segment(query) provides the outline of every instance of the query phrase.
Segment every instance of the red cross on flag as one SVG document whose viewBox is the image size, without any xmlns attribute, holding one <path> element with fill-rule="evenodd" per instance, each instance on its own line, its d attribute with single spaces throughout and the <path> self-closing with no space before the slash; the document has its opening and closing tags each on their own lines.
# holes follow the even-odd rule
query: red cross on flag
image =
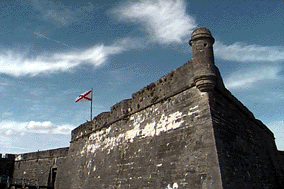
<svg viewBox="0 0 284 189">
<path fill-rule="evenodd" d="M 79 102 L 84 101 L 91 101 L 92 99 L 92 90 L 90 90 L 86 92 L 82 94 L 81 94 L 76 98 L 75 102 L 78 102 L 81 101 Z"/>
</svg>

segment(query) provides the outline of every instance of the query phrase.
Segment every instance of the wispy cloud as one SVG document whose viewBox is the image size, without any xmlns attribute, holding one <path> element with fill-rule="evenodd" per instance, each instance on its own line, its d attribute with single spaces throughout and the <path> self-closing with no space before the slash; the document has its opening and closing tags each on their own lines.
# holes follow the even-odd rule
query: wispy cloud
<svg viewBox="0 0 284 189">
<path fill-rule="evenodd" d="M 47 21 L 58 26 L 65 26 L 77 20 L 76 17 L 75 11 L 73 11 L 71 10 L 59 3 L 56 4 L 52 1 L 45 1 L 33 0 L 32 3 L 33 7 L 42 14 L 40 18 L 43 19 L 42 18 Z"/>
<path fill-rule="evenodd" d="M 70 47 L 70 46 L 57 40 L 52 39 L 38 32 L 34 32 L 35 35 L 40 38 L 44 38 L 55 42 L 57 43 L 65 46 Z"/>
<path fill-rule="evenodd" d="M 78 21 L 86 17 L 82 16 L 89 12 L 94 12 L 100 7 L 96 7 L 90 2 L 86 3 L 82 2 L 80 2 L 80 6 L 75 6 L 71 4 L 71 5 L 67 6 L 59 1 L 54 1 L 50 0 L 46 1 L 38 0 L 32 0 L 32 5 L 34 9 L 38 11 L 40 15 L 39 19 L 44 20 L 58 27 L 67 26 L 74 22 Z"/>
<path fill-rule="evenodd" d="M 107 46 L 102 44 L 94 46 L 90 48 L 83 50 L 75 50 L 67 52 L 57 53 L 43 53 L 38 55 L 34 57 L 29 57 L 28 53 L 20 52 L 16 52 L 12 50 L 3 50 L 0 54 L 0 73 L 16 76 L 20 76 L 27 75 L 34 76 L 43 73 L 47 74 L 57 72 L 64 72 L 69 71 L 78 66 L 83 64 L 90 65 L 97 67 L 103 65 L 107 60 L 109 56 L 114 55 L 121 53 L 126 50 L 133 48 L 127 41 L 131 39 L 123 39 L 118 41 L 111 45 Z"/>
<path fill-rule="evenodd" d="M 11 112 L 6 112 L 2 113 L 2 117 L 1 115 L 2 118 L 10 117 L 14 114 Z"/>
<path fill-rule="evenodd" d="M 221 42 L 216 40 L 216 44 L 214 46 L 214 52 L 216 57 L 225 60 L 243 62 L 253 62 L 257 61 L 266 62 L 271 62 L 284 61 L 284 47 L 270 46 L 248 45 L 237 42 L 231 45 L 225 45 Z"/>
<path fill-rule="evenodd" d="M 72 17 L 72 12 L 67 9 L 63 10 L 65 11 L 49 10 L 45 10 L 43 16 L 45 19 L 57 22 L 58 23 L 63 25 L 67 25 L 72 18 L 73 16 Z"/>
<path fill-rule="evenodd" d="M 177 43 L 181 43 L 184 39 L 188 40 L 191 32 L 196 26 L 194 18 L 186 14 L 186 5 L 184 1 L 180 0 L 157 0 L 155 1 L 148 1 L 132 2 L 114 10 L 113 12 L 118 15 L 119 19 L 126 21 L 132 22 L 139 23 L 143 25 L 150 36 L 150 40 L 156 42 L 163 44 Z"/>
<path fill-rule="evenodd" d="M 38 36 L 40 38 L 44 38 L 49 40 L 51 39 L 38 32 L 34 32 L 34 34 Z"/>
<path fill-rule="evenodd" d="M 245 70 L 240 70 L 236 72 L 233 73 L 229 76 L 224 79 L 226 87 L 228 87 L 230 89 L 234 89 L 251 87 L 257 82 L 263 81 L 266 80 L 272 80 L 279 79 L 279 75 L 278 75 L 281 70 L 281 68 L 276 66 L 262 66 L 264 67 L 253 68 Z"/>
<path fill-rule="evenodd" d="M 52 123 L 49 121 L 40 122 L 32 121 L 28 122 L 24 122 L 12 121 L 8 120 L 6 121 L 1 121 L 0 124 L 0 133 L 1 133 L 7 136 L 16 134 L 20 134 L 23 135 L 28 132 L 31 133 L 35 133 L 54 134 L 65 134 L 70 135 L 71 131 L 71 130 L 75 128 L 75 126 L 67 124 L 61 125 L 56 125 Z"/>
<path fill-rule="evenodd" d="M 7 87 L 8 87 L 10 82 L 5 80 L 1 79 L 0 84 L 0 93 L 2 91 Z"/>
</svg>

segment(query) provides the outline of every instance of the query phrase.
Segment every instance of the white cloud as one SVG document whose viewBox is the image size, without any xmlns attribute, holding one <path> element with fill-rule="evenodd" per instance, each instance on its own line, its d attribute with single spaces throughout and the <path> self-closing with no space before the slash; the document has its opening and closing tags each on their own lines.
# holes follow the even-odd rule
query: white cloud
<svg viewBox="0 0 284 189">
<path fill-rule="evenodd" d="M 0 124 L 0 130 L 1 132 L 5 132 L 9 130 L 17 131 L 20 132 L 26 130 L 25 128 L 28 123 L 29 122 L 23 122 L 7 121 L 1 121 Z"/>
<path fill-rule="evenodd" d="M 13 135 L 15 133 L 11 130 L 6 130 L 5 133 L 5 135 L 10 136 L 8 135 Z"/>
<path fill-rule="evenodd" d="M 216 58 L 219 58 L 225 60 L 243 62 L 258 61 L 273 62 L 280 61 L 284 61 L 284 47 L 270 46 L 248 45 L 247 45 L 237 42 L 231 45 L 225 45 L 221 42 L 216 40 L 216 44 L 214 46 L 214 53 Z"/>
<path fill-rule="evenodd" d="M 5 136 L 0 136 L 0 149 L 8 149 L 12 147 L 12 142 L 13 142 L 11 137 L 7 136 L 3 135 Z M 2 154 L 4 151 L 1 151 Z"/>
<path fill-rule="evenodd" d="M 80 65 L 85 64 L 92 65 L 95 67 L 102 65 L 106 62 L 109 56 L 113 55 L 118 54 L 128 49 L 133 47 L 129 45 L 126 41 L 132 40 L 127 38 L 128 39 L 123 39 L 110 46 L 101 45 L 97 45 L 87 49 L 83 50 L 72 51 L 59 53 L 43 53 L 34 57 L 30 57 L 25 53 L 21 52 L 21 53 L 10 50 L 6 50 L 6 52 L 3 48 L 1 53 L 0 51 L 0 73 L 16 76 L 21 76 L 26 75 L 35 76 L 41 73 L 47 74 L 50 73 L 59 72 L 57 71 L 64 72 L 69 71 L 74 68 Z"/>
<path fill-rule="evenodd" d="M 162 44 L 179 43 L 183 42 L 183 38 L 184 39 L 188 40 L 190 35 L 192 31 L 196 26 L 194 18 L 186 14 L 186 5 L 184 1 L 180 0 L 158 0 L 154 1 L 145 1 L 135 2 L 129 3 L 121 7 L 114 10 L 114 13 L 118 14 L 120 19 L 126 21 L 135 22 L 135 23 L 139 22 L 146 27 L 147 31 L 150 35 L 151 40 Z"/>
<path fill-rule="evenodd" d="M 1 121 L 0 124 L 0 133 L 1 133 L 7 136 L 11 135 L 16 134 L 24 135 L 27 132 L 34 133 L 53 134 L 63 134 L 70 135 L 71 131 L 75 128 L 75 126 L 67 124 L 61 125 L 55 125 L 50 122 L 51 121 L 37 122 L 33 121 L 27 122 L 21 122 L 13 121 L 7 120 L 9 121 Z"/>
<path fill-rule="evenodd" d="M 278 73 L 281 71 L 281 68 L 274 66 L 263 66 L 265 67 L 261 67 L 250 69 L 245 70 L 240 70 L 231 74 L 230 76 L 224 79 L 226 87 L 230 88 L 228 89 L 232 89 L 241 88 L 250 87 L 257 82 L 263 81 L 266 80 L 272 80 L 279 79 Z"/>
<path fill-rule="evenodd" d="M 56 127 L 52 129 L 50 133 L 55 134 L 69 134 L 70 136 L 71 132 L 71 129 L 72 131 L 75 127 L 71 125 L 65 124 L 66 125 L 61 125 Z"/>
<path fill-rule="evenodd" d="M 42 130 L 46 130 L 51 128 L 52 127 L 52 123 L 50 121 L 40 122 L 30 121 L 28 125 L 25 127 L 29 130 L 33 129 L 35 130 L 39 129 Z"/>
</svg>

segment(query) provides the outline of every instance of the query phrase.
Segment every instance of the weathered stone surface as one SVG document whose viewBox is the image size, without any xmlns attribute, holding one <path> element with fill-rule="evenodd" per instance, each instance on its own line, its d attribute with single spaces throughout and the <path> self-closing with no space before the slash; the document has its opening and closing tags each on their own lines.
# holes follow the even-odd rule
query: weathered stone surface
<svg viewBox="0 0 284 189">
<path fill-rule="evenodd" d="M 211 109 L 217 148 L 219 158 L 223 187 L 226 188 L 283 188 L 283 179 L 284 174 L 283 169 L 279 163 L 280 157 L 275 144 L 273 133 L 259 121 L 250 116 L 244 109 L 243 105 L 235 103 L 221 94 L 215 91 L 214 93 L 210 95 L 210 105 Z"/>
<path fill-rule="evenodd" d="M 72 141 L 96 131 L 103 127 L 106 127 L 117 121 L 122 118 L 135 113 L 155 104 L 165 100 L 168 98 L 194 86 L 193 77 L 193 70 L 191 60 L 182 66 L 174 70 L 161 78 L 156 82 L 150 84 L 139 91 L 133 94 L 131 99 L 124 100 L 112 106 L 110 112 L 104 112 L 95 117 L 92 121 L 84 123 L 77 128 L 72 131 Z"/>
<path fill-rule="evenodd" d="M 13 182 L 16 183 L 22 183 L 23 178 L 24 179 L 26 184 L 29 183 L 35 186 L 37 184 L 41 185 L 42 186 L 52 186 L 52 182 L 56 182 L 52 178 L 52 172 L 53 170 L 57 170 L 57 167 L 63 163 L 64 163 L 69 148 L 61 148 L 57 149 L 44 151 L 41 151 L 30 153 L 16 155 L 14 173 Z"/>
<path fill-rule="evenodd" d="M 284 158 L 284 151 L 278 151 L 279 159 L 278 158 L 278 163 L 282 169 L 283 171 L 284 169 L 284 160 L 283 162 Z"/>
<path fill-rule="evenodd" d="M 208 92 L 212 90 L 213 90 L 216 85 L 217 76 L 216 69 L 214 61 L 213 45 L 215 41 L 210 32 L 207 28 L 201 27 L 193 31 L 190 42 L 189 43 L 192 47 L 192 51 L 193 57 L 192 61 L 193 63 L 194 77 L 194 81 L 198 89 L 203 92 Z"/>
<path fill-rule="evenodd" d="M 166 100 L 148 107 L 125 118 L 119 120 L 110 125 L 77 140 L 72 141 L 66 163 L 73 166 L 66 167 L 64 173 L 60 173 L 61 182 L 59 182 L 58 188 L 140 188 L 164 188 L 175 183 L 181 187 L 188 188 L 202 188 L 202 185 L 211 187 L 216 186 L 221 186 L 220 171 L 218 167 L 218 162 L 211 119 L 210 114 L 207 95 L 199 92 L 199 90 L 194 87 L 170 97 Z M 76 178 L 72 175 L 81 175 Z"/>
</svg>

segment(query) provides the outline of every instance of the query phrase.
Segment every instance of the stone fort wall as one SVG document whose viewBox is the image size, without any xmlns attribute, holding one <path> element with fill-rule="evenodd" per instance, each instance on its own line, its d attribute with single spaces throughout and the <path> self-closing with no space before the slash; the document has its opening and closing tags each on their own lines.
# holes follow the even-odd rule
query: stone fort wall
<svg viewBox="0 0 284 189">
<path fill-rule="evenodd" d="M 197 28 L 193 33 L 190 41 L 193 51 L 193 58 L 180 67 L 133 94 L 131 99 L 124 100 L 111 107 L 110 112 L 104 112 L 95 117 L 92 121 L 84 123 L 72 131 L 70 147 L 61 149 L 23 154 L 16 157 L 14 173 L 14 180 L 21 178 L 39 180 L 44 185 L 53 186 L 60 189 L 123 188 L 188 188 L 192 189 L 207 188 L 283 188 L 284 173 L 283 168 L 283 152 L 278 152 L 275 145 L 273 133 L 264 125 L 224 87 L 220 74 L 214 63 L 213 47 L 214 39 L 207 28 Z"/>
<path fill-rule="evenodd" d="M 283 161 L 283 157 L 279 156 L 279 153 L 275 144 L 275 139 L 273 133 L 260 121 L 254 118 L 253 114 L 247 110 L 244 106 L 228 92 L 222 92 L 215 90 L 210 96 L 210 106 L 213 123 L 214 132 L 218 154 L 219 164 L 221 171 L 223 188 L 283 188 L 284 168 L 281 164 Z"/>
<path fill-rule="evenodd" d="M 201 92 L 193 85 L 191 63 L 189 62 L 134 94 L 132 99 L 123 101 L 113 106 L 110 113 L 102 113 L 91 122 L 85 123 L 73 131 L 71 143 L 68 155 L 66 159 L 66 164 L 75 166 L 67 166 L 63 169 L 58 169 L 58 188 L 157 188 L 163 188 L 177 186 L 184 188 L 213 187 L 217 188 L 221 187 L 221 178 L 212 124 L 208 102 L 208 94 Z"/>
<path fill-rule="evenodd" d="M 15 160 L 14 166 L 13 183 L 17 184 L 21 184 L 24 180 L 25 184 L 29 183 L 34 186 L 38 185 L 43 186 L 54 186 L 58 166 L 65 162 L 65 159 L 68 152 L 69 147 L 66 148 L 60 148 L 51 150 L 41 151 L 16 155 Z"/>
<path fill-rule="evenodd" d="M 15 155 L 13 154 L 7 154 L 4 156 L 3 157 L 1 153 L 0 155 L 0 183 L 2 182 L 6 182 L 8 178 L 9 179 L 13 177 L 14 164 L 15 160 Z"/>
</svg>

